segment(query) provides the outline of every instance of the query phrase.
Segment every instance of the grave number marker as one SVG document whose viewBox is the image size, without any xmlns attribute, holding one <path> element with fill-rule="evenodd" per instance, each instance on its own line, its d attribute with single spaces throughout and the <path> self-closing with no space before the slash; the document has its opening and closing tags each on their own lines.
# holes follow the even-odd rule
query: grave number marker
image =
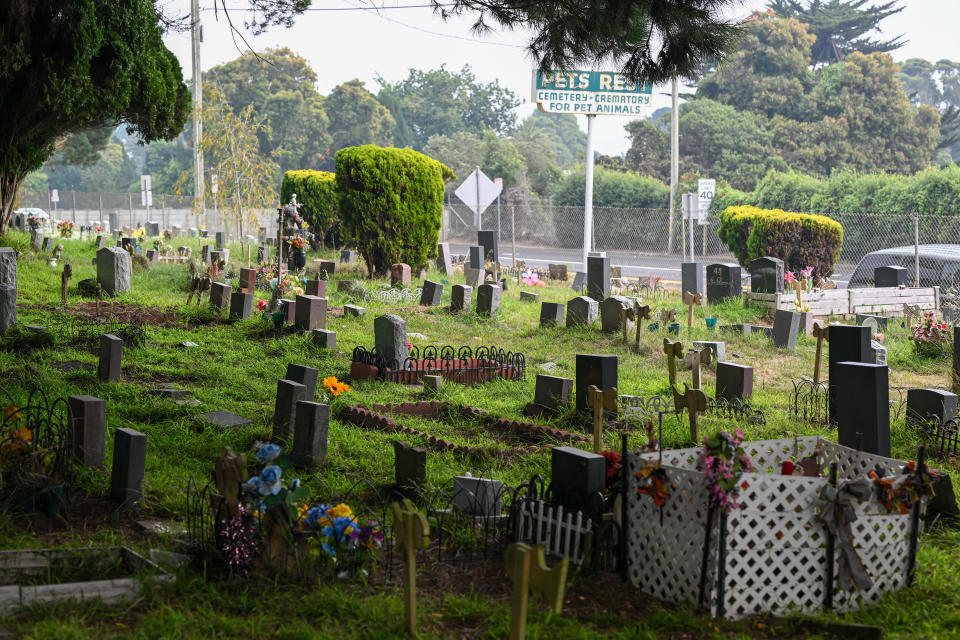
<svg viewBox="0 0 960 640">
<path fill-rule="evenodd" d="M 533 547 L 521 542 L 510 544 L 506 552 L 506 570 L 513 582 L 513 591 L 511 607 L 511 623 L 510 640 L 524 640 L 525 630 L 529 593 L 531 589 L 545 597 L 553 613 L 558 614 L 562 613 L 562 608 L 569 562 L 569 558 L 564 558 L 552 568 L 547 568 L 544 547 L 540 545 Z"/>
<path fill-rule="evenodd" d="M 424 514 L 416 509 L 410 499 L 404 499 L 402 503 L 396 502 L 392 505 L 397 548 L 400 552 L 404 567 L 403 573 L 404 579 L 404 602 L 405 624 L 410 635 L 416 636 L 416 551 L 428 547 L 430 541 L 429 537 L 430 531 L 428 522 Z"/>
</svg>

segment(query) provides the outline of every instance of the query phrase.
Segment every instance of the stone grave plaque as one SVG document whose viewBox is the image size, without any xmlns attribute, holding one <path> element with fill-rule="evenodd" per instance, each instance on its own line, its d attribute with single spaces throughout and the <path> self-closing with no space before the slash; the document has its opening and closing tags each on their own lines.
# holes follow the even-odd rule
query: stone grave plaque
<svg viewBox="0 0 960 640">
<path fill-rule="evenodd" d="M 855 325 L 831 324 L 829 328 L 828 353 L 829 399 L 829 413 L 831 422 L 837 422 L 837 406 L 836 401 L 839 390 L 836 386 L 839 374 L 835 365 L 840 362 L 857 362 L 866 363 L 872 361 L 872 354 L 870 350 L 870 333 L 869 328 Z"/>
<path fill-rule="evenodd" d="M 299 401 L 296 406 L 293 439 L 293 446 L 291 450 L 291 460 L 296 467 L 303 469 L 310 469 L 324 463 L 327 451 L 330 410 L 330 405 L 307 401 Z"/>
<path fill-rule="evenodd" d="M 535 390 L 534 403 L 540 406 L 553 410 L 559 410 L 564 405 L 568 404 L 570 394 L 573 390 L 574 380 L 560 377 L 543 374 L 537 374 Z"/>
<path fill-rule="evenodd" d="M 484 261 L 495 262 L 499 262 L 499 257 L 497 233 L 495 230 L 478 230 L 478 243 L 482 248 Z"/>
<path fill-rule="evenodd" d="M 424 484 L 426 480 L 426 459 L 427 453 L 425 449 L 415 447 L 404 441 L 397 440 L 393 442 L 395 457 L 395 484 L 402 489 L 409 490 Z"/>
<path fill-rule="evenodd" d="M 871 363 L 882 365 L 887 365 L 887 348 L 875 340 L 871 340 Z"/>
<path fill-rule="evenodd" d="M 305 287 L 305 295 L 315 296 L 323 298 L 327 298 L 328 284 L 328 280 L 307 280 Z"/>
<path fill-rule="evenodd" d="M 200 416 L 207 421 L 216 426 L 228 428 L 243 426 L 253 423 L 250 420 L 238 415 L 221 410 L 204 413 Z"/>
<path fill-rule="evenodd" d="M 622 309 L 631 309 L 633 305 L 631 300 L 622 296 L 612 296 L 603 300 L 599 305 L 601 321 L 601 328 L 604 333 L 616 333 L 621 331 L 621 318 L 620 313 Z"/>
<path fill-rule="evenodd" d="M 565 281 L 568 279 L 567 272 L 567 264 L 548 264 L 549 275 L 549 279 Z"/>
<path fill-rule="evenodd" d="M 406 321 L 401 317 L 394 314 L 386 314 L 377 317 L 374 321 L 375 346 L 377 354 L 382 357 L 389 367 L 402 368 L 409 356 L 407 328 Z"/>
<path fill-rule="evenodd" d="M 563 506 L 565 511 L 584 509 L 589 503 L 589 497 L 598 491 L 602 493 L 605 488 L 605 458 L 601 455 L 571 447 L 551 447 L 551 484 L 556 500 Z"/>
<path fill-rule="evenodd" d="M 693 341 L 692 345 L 694 349 L 699 351 L 705 348 L 709 348 L 711 350 L 714 361 L 718 363 L 725 360 L 725 341 Z"/>
<path fill-rule="evenodd" d="M 775 313 L 773 329 L 773 339 L 774 345 L 780 348 L 785 348 L 789 350 L 795 350 L 800 327 L 801 313 L 778 309 Z"/>
<path fill-rule="evenodd" d="M 580 412 L 588 410 L 587 393 L 588 386 L 594 385 L 601 391 L 618 386 L 618 359 L 616 355 L 594 354 L 576 354 L 576 371 L 575 375 L 576 383 L 576 410 Z M 611 419 L 616 418 L 616 411 L 604 409 L 604 415 Z"/>
<path fill-rule="evenodd" d="M 442 303 L 443 285 L 426 279 L 423 284 L 420 301 L 420 305 L 427 306 L 438 306 Z"/>
<path fill-rule="evenodd" d="M 499 308 L 502 292 L 500 286 L 486 283 L 478 286 L 477 301 L 477 312 L 482 315 L 490 316 L 495 314 Z"/>
<path fill-rule="evenodd" d="M 836 387 L 838 441 L 841 445 L 885 457 L 890 457 L 889 388 L 887 367 L 868 363 L 843 361 L 834 364 L 835 377 L 831 375 L 831 390 Z M 831 350 L 833 338 L 831 326 Z"/>
<path fill-rule="evenodd" d="M 452 504 L 455 509 L 472 516 L 489 517 L 500 515 L 501 508 L 502 483 L 498 480 L 483 478 L 474 478 L 468 474 L 464 476 L 457 476 L 453 478 L 453 499 Z"/>
<path fill-rule="evenodd" d="M 303 384 L 290 380 L 280 379 L 278 383 L 273 420 L 273 438 L 286 441 L 291 437 L 291 431 L 296 419 L 296 405 L 298 401 L 311 399 L 306 396 L 306 388 Z"/>
<path fill-rule="evenodd" d="M 464 269 L 465 285 L 472 287 L 478 287 L 485 283 L 485 269 L 476 269 L 465 265 Z"/>
<path fill-rule="evenodd" d="M 539 300 L 539 294 L 527 291 L 520 291 L 520 302 L 535 302 Z"/>
<path fill-rule="evenodd" d="M 229 307 L 229 303 L 231 295 L 231 286 L 218 282 L 211 283 L 210 294 L 210 303 L 216 310 L 222 310 Z"/>
<path fill-rule="evenodd" d="M 740 296 L 742 292 L 742 269 L 738 264 L 715 263 L 706 266 L 706 276 L 707 284 L 706 288 L 708 304 L 715 304 L 727 299 Z"/>
<path fill-rule="evenodd" d="M 359 317 L 364 316 L 366 309 L 357 305 L 348 304 L 344 306 L 344 316 Z"/>
<path fill-rule="evenodd" d="M 610 258 L 603 256 L 588 256 L 587 261 L 587 276 L 586 278 L 587 296 L 599 302 L 609 297 L 610 291 Z"/>
<path fill-rule="evenodd" d="M 336 271 L 336 267 L 337 263 L 333 261 L 321 260 L 319 264 L 320 271 L 324 272 L 328 275 L 333 275 Z"/>
<path fill-rule="evenodd" d="M 331 350 L 336 348 L 336 334 L 333 330 L 319 329 L 312 330 L 313 343 L 320 348 Z"/>
<path fill-rule="evenodd" d="M 784 293 L 784 264 L 782 260 L 768 256 L 755 259 L 749 263 L 748 270 L 751 275 L 751 293 Z"/>
<path fill-rule="evenodd" d="M 230 295 L 230 307 L 229 318 L 232 320 L 242 320 L 247 319 L 251 316 L 252 312 L 253 294 L 236 291 Z"/>
<path fill-rule="evenodd" d="M 106 432 L 106 405 L 104 400 L 88 395 L 76 395 L 67 397 L 68 413 L 73 435 L 73 453 L 77 462 L 84 466 L 93 467 L 103 467 L 105 460 Z"/>
<path fill-rule="evenodd" d="M 438 256 L 436 260 L 437 269 L 442 273 L 447 276 L 453 275 L 452 261 L 449 243 L 443 242 L 438 243 Z"/>
<path fill-rule="evenodd" d="M 353 264 L 356 260 L 356 252 L 352 250 L 341 250 L 340 255 L 340 262 L 348 264 Z"/>
<path fill-rule="evenodd" d="M 565 306 L 563 303 L 556 303 L 544 302 L 541 304 L 540 323 L 541 327 L 560 325 L 564 324 Z"/>
<path fill-rule="evenodd" d="M 284 379 L 296 382 L 304 386 L 305 400 L 312 400 L 316 394 L 319 378 L 319 370 L 315 368 L 304 365 L 288 363 Z"/>
<path fill-rule="evenodd" d="M 327 298 L 309 295 L 297 295 L 295 302 L 295 312 L 294 319 L 296 327 L 301 331 L 308 332 L 318 329 L 326 329 Z"/>
<path fill-rule="evenodd" d="M 99 363 L 98 368 L 98 377 L 101 382 L 115 382 L 121 379 L 121 364 L 123 345 L 122 339 L 112 334 L 103 334 L 100 339 Z"/>
<path fill-rule="evenodd" d="M 599 311 L 599 303 L 591 297 L 585 296 L 579 296 L 569 301 L 566 306 L 566 326 L 571 327 L 579 325 L 591 325 L 596 321 Z"/>
<path fill-rule="evenodd" d="M 479 246 L 469 246 L 468 251 L 469 257 L 468 262 L 468 266 L 473 269 L 478 269 L 483 270 L 485 267 L 485 263 L 483 259 L 483 247 Z"/>
<path fill-rule="evenodd" d="M 704 292 L 704 282 L 703 267 L 699 263 L 693 262 L 685 262 L 681 264 L 681 283 L 682 291 L 695 294 Z"/>
<path fill-rule="evenodd" d="M 908 269 L 902 266 L 896 265 L 890 265 L 874 268 L 874 287 L 889 287 L 910 286 L 910 273 Z"/>
<path fill-rule="evenodd" d="M 729 362 L 718 362 L 717 366 L 716 389 L 716 398 L 731 401 L 735 400 L 746 401 L 752 396 L 752 390 L 754 374 L 753 367 Z"/>
<path fill-rule="evenodd" d="M 10 247 L 0 247 L 0 283 L 12 284 L 15 288 L 17 285 L 17 263 L 16 252 Z"/>
<path fill-rule="evenodd" d="M 4 335 L 9 329 L 17 323 L 17 290 L 15 285 L 8 283 L 0 283 L 0 335 Z"/>
<path fill-rule="evenodd" d="M 887 317 L 865 314 L 855 314 L 857 324 L 864 326 L 872 326 L 871 331 L 876 334 L 879 330 L 887 330 Z"/>
<path fill-rule="evenodd" d="M 400 286 L 409 287 L 411 283 L 411 270 L 410 266 L 404 263 L 399 263 L 391 265 L 390 270 L 391 286 L 402 285 Z"/>
<path fill-rule="evenodd" d="M 116 294 L 130 291 L 131 264 L 130 255 L 125 251 L 116 247 L 106 247 L 97 251 L 96 257 L 97 279 L 104 292 L 111 296 Z"/>
<path fill-rule="evenodd" d="M 147 436 L 133 429 L 125 428 L 119 428 L 115 430 L 111 480 L 111 499 L 115 502 L 128 506 L 136 506 L 142 498 L 143 492 L 142 485 L 145 473 L 147 442 Z"/>
<path fill-rule="evenodd" d="M 938 389 L 909 389 L 907 393 L 906 422 L 908 427 L 920 428 L 925 427 L 929 416 L 934 416 L 941 424 L 958 416 L 958 396 L 950 392 Z"/>
<path fill-rule="evenodd" d="M 470 285 L 453 285 L 451 295 L 451 311 L 459 311 L 468 312 L 471 307 L 473 289 Z"/>
</svg>

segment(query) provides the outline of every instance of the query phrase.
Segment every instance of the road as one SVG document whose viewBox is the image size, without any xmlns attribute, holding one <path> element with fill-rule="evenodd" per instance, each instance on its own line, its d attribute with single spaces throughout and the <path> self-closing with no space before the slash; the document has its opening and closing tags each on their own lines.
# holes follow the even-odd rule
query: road
<svg viewBox="0 0 960 640">
<path fill-rule="evenodd" d="M 646 254 L 607 251 L 612 266 L 621 266 L 623 277 L 635 277 L 649 275 L 659 276 L 666 287 L 675 287 L 679 288 L 682 258 L 678 255 Z M 583 271 L 582 250 L 573 248 L 557 248 L 525 247 L 519 246 L 517 250 L 519 259 L 525 261 L 528 266 L 539 269 L 546 268 L 549 263 L 560 264 L 567 264 L 572 271 Z M 844 288 L 856 265 L 837 264 L 833 278 L 839 287 Z M 723 263 L 736 263 L 735 259 L 730 255 L 704 257 L 697 255 L 694 259 L 702 264 Z M 509 247 L 500 244 L 501 264 L 512 265 L 512 254 Z M 453 242 L 450 244 L 452 254 L 468 255 L 468 245 Z"/>
</svg>

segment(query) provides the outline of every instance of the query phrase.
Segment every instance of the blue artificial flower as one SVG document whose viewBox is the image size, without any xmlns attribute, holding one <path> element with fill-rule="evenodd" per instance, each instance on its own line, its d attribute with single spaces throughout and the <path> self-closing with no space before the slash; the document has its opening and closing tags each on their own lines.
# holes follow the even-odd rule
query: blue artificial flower
<svg viewBox="0 0 960 640">
<path fill-rule="evenodd" d="M 301 482 L 299 478 L 294 478 L 296 479 L 291 480 L 289 488 L 291 491 L 299 488 L 301 484 Z"/>
<path fill-rule="evenodd" d="M 319 519 L 326 518 L 327 509 L 326 505 L 311 507 L 306 513 L 306 516 L 304 521 L 307 528 L 314 530 L 317 528 Z"/>
<path fill-rule="evenodd" d="M 262 470 L 260 476 L 261 481 L 265 484 L 271 485 L 279 482 L 282 475 L 282 468 L 276 465 L 269 465 Z"/>
<path fill-rule="evenodd" d="M 256 459 L 258 463 L 263 464 L 270 462 L 277 458 L 280 454 L 282 450 L 280 446 L 271 443 L 267 443 L 260 446 L 256 453 Z"/>
<path fill-rule="evenodd" d="M 260 476 L 253 476 L 245 482 L 242 486 L 243 490 L 250 492 L 257 491 L 261 488 L 262 482 Z"/>
<path fill-rule="evenodd" d="M 322 545 L 323 550 L 329 555 L 335 557 L 336 555 L 335 549 L 328 543 L 324 542 Z"/>
</svg>

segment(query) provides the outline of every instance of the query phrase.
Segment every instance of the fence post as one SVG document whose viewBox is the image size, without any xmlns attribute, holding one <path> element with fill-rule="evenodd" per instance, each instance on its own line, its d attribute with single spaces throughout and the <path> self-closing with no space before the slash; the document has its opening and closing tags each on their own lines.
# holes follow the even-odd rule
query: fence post
<svg viewBox="0 0 960 640">
<path fill-rule="evenodd" d="M 516 270 L 518 257 L 517 255 L 515 231 L 515 210 L 516 204 L 511 204 L 511 225 L 512 247 L 512 265 Z M 517 280 L 519 285 L 520 279 L 520 273 L 517 268 Z"/>
<path fill-rule="evenodd" d="M 102 192 L 98 194 L 98 209 L 99 219 L 98 219 L 100 223 L 98 226 L 102 226 L 102 222 L 103 218 L 102 213 Z"/>
<path fill-rule="evenodd" d="M 128 203 L 130 218 L 130 225 L 133 229 L 135 226 L 134 214 L 132 202 L 132 193 L 128 193 Z"/>
<path fill-rule="evenodd" d="M 72 198 L 72 221 L 76 224 L 76 190 L 71 190 Z"/>
<path fill-rule="evenodd" d="M 919 211 L 914 211 L 914 230 L 915 252 L 915 287 L 920 288 L 920 269 L 919 246 Z"/>
</svg>

